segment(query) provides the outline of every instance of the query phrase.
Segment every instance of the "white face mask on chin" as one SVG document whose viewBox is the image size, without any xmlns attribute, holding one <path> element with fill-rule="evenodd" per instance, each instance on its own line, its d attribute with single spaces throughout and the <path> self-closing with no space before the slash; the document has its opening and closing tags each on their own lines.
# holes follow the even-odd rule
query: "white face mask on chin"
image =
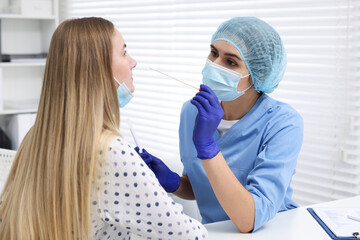
<svg viewBox="0 0 360 240">
<path fill-rule="evenodd" d="M 119 87 L 117 89 L 118 100 L 119 102 L 120 108 L 122 108 L 127 104 L 128 104 L 133 97 L 133 95 L 126 85 L 125 83 L 120 83 L 114 76 L 114 80 L 119 84 Z"/>
</svg>

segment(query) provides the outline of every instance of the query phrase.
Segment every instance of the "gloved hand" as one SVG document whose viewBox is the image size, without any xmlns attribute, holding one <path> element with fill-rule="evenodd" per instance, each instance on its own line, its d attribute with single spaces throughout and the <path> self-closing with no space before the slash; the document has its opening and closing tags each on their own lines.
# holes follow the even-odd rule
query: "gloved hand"
<svg viewBox="0 0 360 240">
<path fill-rule="evenodd" d="M 154 173 L 163 188 L 169 193 L 175 192 L 179 187 L 180 185 L 180 177 L 177 173 L 173 172 L 159 159 L 149 153 L 144 149 L 143 148 L 141 154 L 139 151 L 139 147 L 136 147 L 135 150 Z"/>
<path fill-rule="evenodd" d="M 198 114 L 196 118 L 193 133 L 193 140 L 195 147 L 197 151 L 197 157 L 203 160 L 206 159 L 210 159 L 217 155 L 220 151 L 220 150 L 214 138 L 214 134 L 220 122 L 224 115 L 223 109 L 222 108 L 217 97 L 210 87 L 203 84 L 200 86 L 202 91 L 198 92 L 195 96 L 191 101 L 192 104 L 196 106 L 198 110 Z"/>
</svg>

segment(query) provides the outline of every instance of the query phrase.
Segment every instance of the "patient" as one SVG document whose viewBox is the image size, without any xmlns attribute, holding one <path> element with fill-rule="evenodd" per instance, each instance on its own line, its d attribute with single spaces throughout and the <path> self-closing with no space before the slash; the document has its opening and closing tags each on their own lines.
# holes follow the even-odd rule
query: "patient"
<svg viewBox="0 0 360 240">
<path fill-rule="evenodd" d="M 45 69 L 43 84 L 37 116 L 35 123 L 21 143 L 5 186 L 0 198 L 0 239 L 12 240 L 17 239 L 55 240 L 72 239 L 130 239 L 132 234 L 147 239 L 207 239 L 207 231 L 199 222 L 185 215 L 182 211 L 182 206 L 172 201 L 161 186 L 153 173 L 134 150 L 122 137 L 119 132 L 119 107 L 123 107 L 132 99 L 133 85 L 132 71 L 137 62 L 126 53 L 126 45 L 122 36 L 112 23 L 104 19 L 92 17 L 68 20 L 60 24 L 52 37 Z"/>
</svg>

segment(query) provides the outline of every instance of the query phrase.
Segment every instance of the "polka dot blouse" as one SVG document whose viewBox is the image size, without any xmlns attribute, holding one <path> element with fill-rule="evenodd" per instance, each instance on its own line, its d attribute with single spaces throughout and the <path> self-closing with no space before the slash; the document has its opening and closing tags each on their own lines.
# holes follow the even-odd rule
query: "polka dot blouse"
<svg viewBox="0 0 360 240">
<path fill-rule="evenodd" d="M 200 240 L 207 239 L 207 231 L 203 225 L 197 221 L 184 214 L 182 210 L 182 206 L 172 200 L 161 186 L 153 173 L 129 144 L 120 138 L 116 138 L 111 144 L 106 155 L 107 159 L 101 167 L 103 175 L 98 177 L 98 188 L 93 190 L 92 197 L 92 239 L 122 239 L 127 240 L 134 236 L 138 239 L 163 239 Z"/>
</svg>

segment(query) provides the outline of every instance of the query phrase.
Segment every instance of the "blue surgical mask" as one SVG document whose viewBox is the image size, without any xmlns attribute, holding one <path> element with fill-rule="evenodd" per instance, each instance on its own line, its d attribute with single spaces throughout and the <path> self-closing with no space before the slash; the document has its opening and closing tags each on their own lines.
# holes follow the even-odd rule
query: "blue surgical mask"
<svg viewBox="0 0 360 240">
<path fill-rule="evenodd" d="M 250 74 L 243 76 L 239 73 L 212 62 L 211 60 L 207 59 L 205 66 L 202 71 L 203 79 L 203 83 L 211 88 L 219 99 L 223 101 L 231 101 L 243 95 L 247 90 L 251 88 L 253 84 L 252 83 L 249 87 L 242 91 L 237 91 L 237 87 L 239 82 L 241 78 L 244 78 L 250 75 Z"/>
<path fill-rule="evenodd" d="M 125 83 L 120 83 L 114 76 L 114 80 L 119 84 L 119 87 L 117 89 L 118 100 L 119 102 L 120 108 L 123 108 L 126 104 L 130 102 L 130 101 L 133 97 L 133 95 L 126 85 Z"/>
</svg>

